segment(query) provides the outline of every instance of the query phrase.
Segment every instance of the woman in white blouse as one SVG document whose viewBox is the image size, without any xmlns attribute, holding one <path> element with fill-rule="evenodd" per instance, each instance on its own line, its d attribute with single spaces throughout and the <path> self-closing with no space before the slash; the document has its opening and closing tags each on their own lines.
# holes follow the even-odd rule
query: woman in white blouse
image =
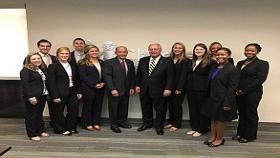
<svg viewBox="0 0 280 158">
<path fill-rule="evenodd" d="M 77 100 L 81 98 L 82 96 L 79 88 L 79 84 L 76 80 L 77 76 L 77 72 L 74 66 L 69 63 L 70 50 L 66 47 L 61 47 L 57 49 L 56 54 L 59 62 L 52 64 L 48 67 L 48 79 L 47 79 L 52 100 L 54 102 L 56 110 L 54 119 L 54 132 L 58 134 L 68 135 L 72 135 L 72 133 L 78 133 L 76 126 L 76 121 L 78 108 L 78 104 Z M 67 110 L 66 119 L 64 116 L 64 109 L 67 105 Z"/>
<path fill-rule="evenodd" d="M 79 65 L 79 72 L 81 83 L 81 87 L 83 94 L 83 104 L 84 102 L 82 113 L 83 122 L 86 129 L 91 131 L 94 130 L 100 130 L 100 118 L 101 112 L 104 93 L 104 82 L 102 77 L 102 73 L 103 61 L 99 59 L 100 53 L 99 49 L 97 46 L 93 45 L 88 45 L 90 46 L 87 46 L 85 51 L 86 55 L 84 59 L 80 60 Z"/>
<path fill-rule="evenodd" d="M 39 141 L 41 140 L 40 136 L 45 137 L 50 136 L 46 132 L 44 128 L 44 123 L 42 114 L 45 106 L 46 100 L 47 94 L 48 96 L 48 91 L 46 87 L 46 76 L 44 71 L 40 67 L 42 63 L 42 59 L 38 53 L 33 53 L 28 55 L 27 55 L 24 67 L 23 68 L 20 73 L 20 77 L 22 85 L 23 91 L 23 98 L 26 108 L 26 116 L 25 121 L 27 134 L 30 139 L 31 140 L 35 141 Z"/>
</svg>

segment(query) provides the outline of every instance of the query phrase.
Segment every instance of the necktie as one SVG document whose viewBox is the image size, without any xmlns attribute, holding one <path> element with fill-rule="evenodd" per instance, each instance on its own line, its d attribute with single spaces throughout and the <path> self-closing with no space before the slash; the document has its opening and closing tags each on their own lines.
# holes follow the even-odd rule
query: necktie
<svg viewBox="0 0 280 158">
<path fill-rule="evenodd" d="M 121 66 L 124 71 L 126 71 L 125 62 L 123 59 L 120 63 L 121 63 Z"/>
<path fill-rule="evenodd" d="M 155 66 L 155 60 L 156 59 L 152 58 L 149 66 L 149 76 L 150 76 Z"/>
</svg>

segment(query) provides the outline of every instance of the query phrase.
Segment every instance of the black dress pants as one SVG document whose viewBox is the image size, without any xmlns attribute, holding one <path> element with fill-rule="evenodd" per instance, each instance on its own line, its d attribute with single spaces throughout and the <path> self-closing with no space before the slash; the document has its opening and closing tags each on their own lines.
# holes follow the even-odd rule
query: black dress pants
<svg viewBox="0 0 280 158">
<path fill-rule="evenodd" d="M 257 109 L 259 105 L 259 103 L 262 97 L 262 91 L 255 91 L 248 94 L 242 95 L 237 97 L 237 106 L 239 117 L 238 124 L 237 135 L 241 136 L 241 137 L 251 141 L 257 138 L 258 122 L 259 120 L 258 113 Z"/>
<path fill-rule="evenodd" d="M 104 92 L 104 88 L 100 89 L 92 89 L 84 90 L 83 97 L 83 104 L 82 115 L 83 121 L 85 126 L 98 125 L 100 125 L 100 118 L 102 107 Z"/>
<path fill-rule="evenodd" d="M 55 109 L 55 110 L 54 129 L 55 133 L 62 133 L 66 131 L 71 131 L 76 130 L 76 126 L 78 106 L 77 95 L 73 90 L 71 87 L 70 90 L 69 95 L 65 97 L 61 97 L 61 102 L 58 103 L 54 103 Z M 64 113 L 65 105 L 67 108 L 67 113 L 65 118 Z"/>
<path fill-rule="evenodd" d="M 125 94 L 121 96 L 116 96 L 116 97 L 109 94 L 108 95 L 108 101 L 109 115 L 111 123 L 111 126 L 115 126 L 118 127 L 120 123 L 126 122 L 128 117 L 128 110 L 129 98 L 129 94 Z"/>
<path fill-rule="evenodd" d="M 206 101 L 207 95 L 208 93 L 205 91 L 199 91 L 189 90 L 187 91 L 187 95 L 189 110 L 190 124 L 193 131 L 196 131 L 200 133 L 205 133 L 209 131 L 210 129 L 210 121 L 208 118 L 201 114 L 202 104 L 203 106 L 205 99 Z"/>
<path fill-rule="evenodd" d="M 177 128 L 181 128 L 182 120 L 182 105 L 185 95 L 185 93 L 183 92 L 180 94 L 174 94 L 173 92 L 171 96 L 167 98 L 167 102 L 169 113 L 169 117 L 168 124 L 172 124 L 173 126 Z"/>
<path fill-rule="evenodd" d="M 44 125 L 43 116 L 42 114 L 45 106 L 46 100 L 46 96 L 37 96 L 36 98 L 38 102 L 36 105 L 31 105 L 28 99 L 29 98 L 23 97 L 26 108 L 26 114 L 25 121 L 26 129 L 28 137 L 31 137 L 40 136 L 41 133 L 45 132 Z"/>
<path fill-rule="evenodd" d="M 143 122 L 143 124 L 150 125 L 155 125 L 153 126 L 157 129 L 162 129 L 164 125 L 166 118 L 166 113 L 167 109 L 166 100 L 168 98 L 161 96 L 152 96 L 148 93 L 150 92 L 148 92 L 140 94 L 140 100 L 142 112 Z M 155 110 L 156 116 L 154 122 L 153 119 L 153 107 Z"/>
</svg>

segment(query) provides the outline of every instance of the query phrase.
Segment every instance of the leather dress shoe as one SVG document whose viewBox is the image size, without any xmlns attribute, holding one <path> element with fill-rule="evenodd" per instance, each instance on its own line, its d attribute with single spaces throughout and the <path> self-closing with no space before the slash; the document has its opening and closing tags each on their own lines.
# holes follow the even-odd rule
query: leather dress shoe
<svg viewBox="0 0 280 158">
<path fill-rule="evenodd" d="M 237 135 L 236 135 L 232 137 L 232 140 L 240 140 L 241 138 L 241 136 Z"/>
<path fill-rule="evenodd" d="M 158 135 L 163 135 L 164 133 L 163 129 L 156 129 L 157 136 Z"/>
<path fill-rule="evenodd" d="M 71 133 L 74 134 L 78 134 L 80 132 L 76 130 L 71 130 Z"/>
<path fill-rule="evenodd" d="M 248 143 L 250 141 L 244 138 L 241 138 L 237 141 L 240 143 Z"/>
<path fill-rule="evenodd" d="M 111 126 L 111 130 L 116 133 L 121 133 L 122 132 L 119 127 L 113 126 Z"/>
<path fill-rule="evenodd" d="M 211 142 L 207 140 L 202 143 L 209 146 L 212 142 Z"/>
<path fill-rule="evenodd" d="M 129 124 L 124 122 L 125 123 L 121 123 L 120 122 L 119 127 L 126 128 L 131 128 L 133 127 Z"/>
<path fill-rule="evenodd" d="M 139 131 L 145 131 L 147 129 L 151 128 L 153 126 L 151 125 L 144 124 L 138 128 L 137 131 L 141 132 Z"/>
</svg>

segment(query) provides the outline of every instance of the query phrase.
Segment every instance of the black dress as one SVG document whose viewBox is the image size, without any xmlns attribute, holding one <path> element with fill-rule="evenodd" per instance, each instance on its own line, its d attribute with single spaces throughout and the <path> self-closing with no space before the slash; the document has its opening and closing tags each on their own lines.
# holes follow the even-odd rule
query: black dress
<svg viewBox="0 0 280 158">
<path fill-rule="evenodd" d="M 231 63 L 227 63 L 223 68 L 219 69 L 217 66 L 213 67 L 209 76 L 210 87 L 210 91 L 209 96 L 202 108 L 202 114 L 209 118 L 213 121 L 229 121 L 233 120 L 237 118 L 236 101 L 235 97 L 235 93 L 239 80 L 239 72 Z M 230 110 L 224 110 L 224 106 L 230 108 Z"/>
</svg>

